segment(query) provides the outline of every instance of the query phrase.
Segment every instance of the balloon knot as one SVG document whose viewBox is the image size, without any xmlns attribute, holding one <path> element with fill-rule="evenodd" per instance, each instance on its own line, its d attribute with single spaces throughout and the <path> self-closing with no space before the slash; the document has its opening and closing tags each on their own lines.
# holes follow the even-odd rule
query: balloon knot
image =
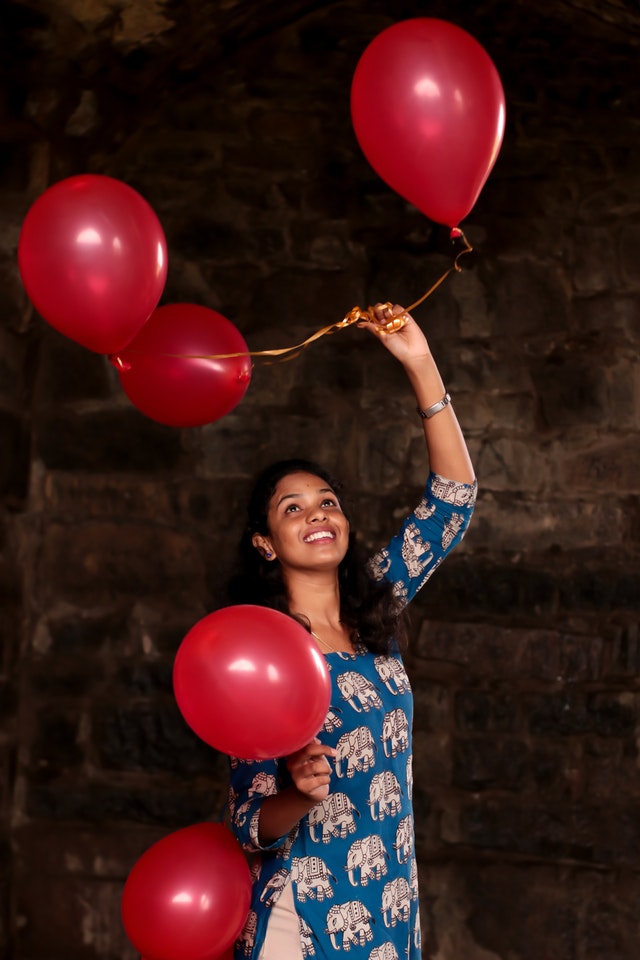
<svg viewBox="0 0 640 960">
<path fill-rule="evenodd" d="M 450 233 L 450 239 L 453 240 L 458 239 L 463 236 L 462 230 L 458 227 L 452 227 Z"/>
</svg>

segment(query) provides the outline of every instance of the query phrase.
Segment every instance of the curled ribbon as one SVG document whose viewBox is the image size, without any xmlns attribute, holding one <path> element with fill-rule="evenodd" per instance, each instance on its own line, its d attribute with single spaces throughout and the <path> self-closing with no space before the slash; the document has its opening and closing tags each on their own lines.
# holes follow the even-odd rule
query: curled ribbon
<svg viewBox="0 0 640 960">
<path fill-rule="evenodd" d="M 374 316 L 374 307 L 369 306 L 365 311 L 358 306 L 353 307 L 342 320 L 323 327 L 300 343 L 289 347 L 267 350 L 208 355 L 161 354 L 168 357 L 186 357 L 194 359 L 229 359 L 245 356 L 274 359 L 264 361 L 264 365 L 291 360 L 295 358 L 312 343 L 325 335 L 329 335 L 359 322 L 373 322 L 383 335 L 390 335 L 402 329 L 407 321 L 406 315 L 426 300 L 444 281 L 453 271 L 462 272 L 458 260 L 465 254 L 471 252 L 473 248 L 460 228 L 453 227 L 450 234 L 451 240 L 462 239 L 464 246 L 457 254 L 451 267 L 416 301 L 405 309 L 404 313 L 393 317 L 385 323 L 379 323 Z M 119 369 L 127 369 L 130 365 L 115 354 L 110 357 L 112 364 Z M 392 304 L 388 302 L 383 305 L 392 310 Z"/>
</svg>

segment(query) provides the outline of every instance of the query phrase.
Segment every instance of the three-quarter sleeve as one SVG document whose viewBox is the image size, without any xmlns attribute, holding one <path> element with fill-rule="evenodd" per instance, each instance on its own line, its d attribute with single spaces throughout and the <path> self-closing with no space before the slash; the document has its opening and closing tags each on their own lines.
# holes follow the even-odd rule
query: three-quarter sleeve
<svg viewBox="0 0 640 960">
<path fill-rule="evenodd" d="M 470 522 L 476 500 L 477 482 L 470 484 L 449 480 L 435 473 L 430 473 L 424 495 L 412 513 L 404 521 L 400 530 L 391 540 L 388 545 L 376 553 L 369 561 L 369 573 L 374 580 L 386 579 L 394 583 L 394 589 L 398 598 L 405 603 L 409 603 L 446 557 L 462 539 Z"/>
<path fill-rule="evenodd" d="M 278 760 L 257 761 L 243 760 L 231 756 L 230 761 L 229 812 L 231 829 L 241 845 L 248 852 L 256 852 L 276 849 L 283 845 L 288 834 L 267 845 L 259 844 L 259 821 L 260 809 L 264 798 L 277 793 L 281 786 Z"/>
</svg>

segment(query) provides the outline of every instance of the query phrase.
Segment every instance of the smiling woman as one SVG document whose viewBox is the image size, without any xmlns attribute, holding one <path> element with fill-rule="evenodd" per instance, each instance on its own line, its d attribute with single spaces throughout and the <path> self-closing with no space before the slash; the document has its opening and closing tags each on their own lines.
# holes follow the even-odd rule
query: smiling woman
<svg viewBox="0 0 640 960">
<path fill-rule="evenodd" d="M 234 954 L 238 960 L 299 960 L 308 955 L 327 960 L 338 950 L 349 950 L 354 960 L 401 957 L 418 960 L 421 950 L 412 802 L 412 694 L 400 653 L 405 641 L 403 609 L 465 534 L 475 502 L 476 484 L 467 449 L 452 406 L 422 331 L 402 308 L 378 304 L 372 321 L 363 323 L 403 365 L 414 390 L 424 428 L 430 467 L 425 493 L 393 539 L 371 559 L 364 556 L 345 512 L 341 485 L 320 464 L 298 459 L 276 462 L 258 477 L 248 507 L 248 518 L 240 546 L 240 568 L 230 585 L 230 602 L 264 605 L 291 615 L 309 630 L 325 657 L 331 676 L 332 700 L 322 728 L 309 744 L 290 756 L 258 763 L 232 757 L 229 802 L 232 827 L 245 849 L 257 855 L 251 909 Z M 403 317 L 403 325 L 388 327 L 393 317 Z"/>
<path fill-rule="evenodd" d="M 324 649 L 353 650 L 352 636 L 357 631 L 361 641 L 377 652 L 387 652 L 389 636 L 401 642 L 404 636 L 398 603 L 391 584 L 384 580 L 376 583 L 366 570 L 367 557 L 353 532 L 344 509 L 341 484 L 317 463 L 300 458 L 275 462 L 257 478 L 248 509 L 248 521 L 241 541 L 239 572 L 229 584 L 229 598 L 234 603 L 257 603 L 289 613 L 305 625 Z M 327 615 L 330 610 L 339 610 L 338 618 Z"/>
<path fill-rule="evenodd" d="M 270 562 L 279 561 L 283 577 L 289 580 L 294 570 L 308 569 L 315 570 L 325 569 L 333 573 L 344 557 L 348 546 L 349 524 L 342 510 L 336 493 L 326 481 L 315 473 L 311 464 L 311 472 L 302 470 L 284 475 L 276 485 L 270 501 L 267 517 L 268 534 L 255 533 L 251 543 Z"/>
</svg>

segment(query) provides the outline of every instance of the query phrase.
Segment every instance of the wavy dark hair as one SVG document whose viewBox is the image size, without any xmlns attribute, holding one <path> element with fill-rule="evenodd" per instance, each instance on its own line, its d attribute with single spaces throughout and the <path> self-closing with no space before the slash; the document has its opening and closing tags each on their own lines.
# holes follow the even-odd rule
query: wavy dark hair
<svg viewBox="0 0 640 960">
<path fill-rule="evenodd" d="M 267 517 L 270 501 L 280 480 L 293 473 L 303 472 L 318 476 L 334 491 L 347 518 L 342 485 L 321 466 L 310 460 L 296 458 L 276 462 L 265 469 L 256 478 L 247 509 L 247 520 L 239 545 L 236 569 L 227 586 L 228 601 L 233 604 L 254 604 L 268 607 L 290 614 L 280 563 L 267 561 L 253 545 L 252 538 L 257 533 L 269 535 Z M 350 526 L 348 548 L 338 570 L 341 621 L 358 635 L 359 641 L 376 654 L 389 654 L 394 644 L 403 647 L 406 642 L 407 629 L 403 609 L 393 592 L 393 585 L 387 581 L 373 581 L 367 572 L 367 554 Z M 309 624 L 301 619 L 302 624 L 309 630 Z"/>
</svg>

